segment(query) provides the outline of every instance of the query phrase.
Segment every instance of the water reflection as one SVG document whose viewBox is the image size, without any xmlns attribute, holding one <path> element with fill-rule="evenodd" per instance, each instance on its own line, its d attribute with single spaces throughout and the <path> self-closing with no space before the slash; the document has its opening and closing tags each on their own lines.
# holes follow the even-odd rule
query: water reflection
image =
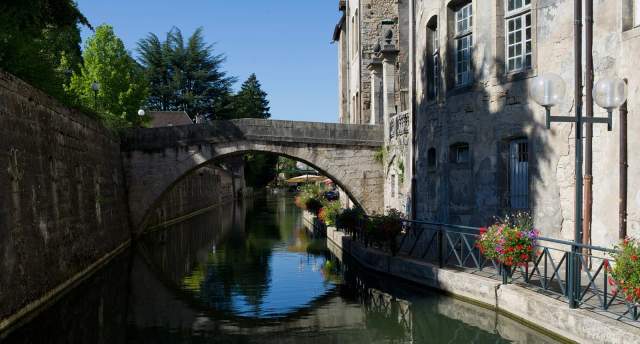
<svg viewBox="0 0 640 344">
<path fill-rule="evenodd" d="M 58 303 L 5 340 L 10 343 L 347 343 L 544 343 L 553 341 L 521 325 L 485 309 L 423 290 L 413 285 L 363 271 L 351 262 L 339 259 L 340 253 L 320 240 L 310 238 L 302 226 L 301 215 L 289 197 L 268 196 L 251 202 L 226 206 L 147 237 L 128 253 L 124 254 L 86 283 L 69 294 Z"/>
</svg>

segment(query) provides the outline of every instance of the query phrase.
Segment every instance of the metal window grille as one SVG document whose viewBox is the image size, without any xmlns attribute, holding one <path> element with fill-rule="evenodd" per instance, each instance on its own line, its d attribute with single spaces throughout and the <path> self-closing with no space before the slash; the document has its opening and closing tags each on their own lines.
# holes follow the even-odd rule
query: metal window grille
<svg viewBox="0 0 640 344">
<path fill-rule="evenodd" d="M 505 17 L 506 25 L 505 24 L 506 34 L 507 72 L 521 71 L 532 68 L 532 20 L 530 0 L 506 0 L 507 2 Z"/>
<path fill-rule="evenodd" d="M 528 141 L 525 139 L 519 139 L 511 142 L 510 147 L 510 162 L 509 166 L 510 170 L 510 204 L 512 209 L 529 209 L 529 152 Z"/>
</svg>

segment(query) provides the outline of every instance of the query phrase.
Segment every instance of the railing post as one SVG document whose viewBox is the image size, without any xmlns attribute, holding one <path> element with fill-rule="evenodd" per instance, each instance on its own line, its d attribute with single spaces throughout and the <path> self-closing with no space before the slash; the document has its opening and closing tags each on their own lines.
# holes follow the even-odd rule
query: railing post
<svg viewBox="0 0 640 344">
<path fill-rule="evenodd" d="M 437 233 L 438 239 L 437 237 L 438 247 L 438 259 L 439 267 L 442 268 L 444 267 L 444 247 L 445 249 L 444 238 L 443 227 L 440 223 Z"/>
<path fill-rule="evenodd" d="M 568 262 L 568 272 L 567 291 L 569 300 L 569 304 L 570 308 L 577 308 L 580 296 L 580 282 L 581 278 L 580 273 L 580 269 L 581 265 L 579 259 L 579 248 L 575 245 L 572 244 Z"/>
</svg>

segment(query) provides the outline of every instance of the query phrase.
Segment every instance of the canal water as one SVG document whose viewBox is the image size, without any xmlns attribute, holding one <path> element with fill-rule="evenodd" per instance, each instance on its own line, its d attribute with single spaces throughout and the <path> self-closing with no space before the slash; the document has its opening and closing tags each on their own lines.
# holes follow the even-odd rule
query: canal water
<svg viewBox="0 0 640 344">
<path fill-rule="evenodd" d="M 553 339 L 489 310 L 463 302 L 411 284 L 365 271 L 342 255 L 320 238 L 313 238 L 304 228 L 301 211 L 294 206 L 292 195 L 265 195 L 236 204 L 230 204 L 166 229 L 149 234 L 128 251 L 2 341 L 8 343 L 355 343 L 552 343 Z"/>
</svg>

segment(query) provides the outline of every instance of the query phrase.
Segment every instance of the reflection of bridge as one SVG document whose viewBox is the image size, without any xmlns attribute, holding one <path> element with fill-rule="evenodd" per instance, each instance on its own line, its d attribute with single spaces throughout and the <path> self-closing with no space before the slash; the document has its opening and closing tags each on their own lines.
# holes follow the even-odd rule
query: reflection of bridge
<svg viewBox="0 0 640 344">
<path fill-rule="evenodd" d="M 228 121 L 218 121 L 208 124 L 132 130 L 125 134 L 122 145 L 124 166 L 129 194 L 129 201 L 132 221 L 138 229 L 143 228 L 150 210 L 173 185 L 190 172 L 206 163 L 229 156 L 255 151 L 273 153 L 301 161 L 315 168 L 335 181 L 351 198 L 355 203 L 361 205 L 368 213 L 382 210 L 383 178 L 382 166 L 375 160 L 375 154 L 383 144 L 383 130 L 378 126 L 247 119 Z"/>
</svg>

